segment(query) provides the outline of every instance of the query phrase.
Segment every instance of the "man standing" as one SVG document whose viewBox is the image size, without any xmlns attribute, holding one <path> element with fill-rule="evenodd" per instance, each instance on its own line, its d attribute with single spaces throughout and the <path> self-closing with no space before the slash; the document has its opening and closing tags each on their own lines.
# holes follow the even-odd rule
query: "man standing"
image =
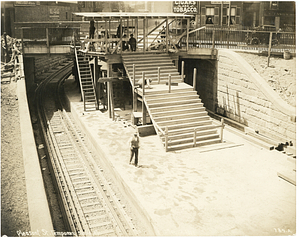
<svg viewBox="0 0 300 237">
<path fill-rule="evenodd" d="M 133 156 L 134 154 L 135 156 L 135 160 L 134 164 L 137 168 L 138 164 L 138 156 L 139 142 L 139 138 L 137 132 L 136 132 L 132 138 L 131 137 L 130 144 L 131 156 L 129 164 L 131 164 L 131 163 Z"/>
<path fill-rule="evenodd" d="M 128 43 L 130 46 L 130 50 L 132 51 L 136 51 L 136 40 L 133 36 L 133 34 L 130 34 L 130 38 L 128 42 Z"/>
</svg>

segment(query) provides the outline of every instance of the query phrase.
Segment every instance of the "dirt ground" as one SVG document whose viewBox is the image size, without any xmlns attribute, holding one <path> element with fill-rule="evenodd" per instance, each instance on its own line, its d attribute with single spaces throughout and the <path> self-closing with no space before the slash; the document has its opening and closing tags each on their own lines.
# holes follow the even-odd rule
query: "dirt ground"
<svg viewBox="0 0 300 237">
<path fill-rule="evenodd" d="M 284 100 L 289 104 L 295 107 L 296 105 L 296 57 L 286 60 L 281 57 L 271 57 L 269 67 L 267 67 L 267 56 L 261 56 L 253 54 L 247 53 L 239 53 L 261 76 L 280 96 Z"/>
<path fill-rule="evenodd" d="M 2 84 L 1 87 L 1 234 L 9 236 L 17 236 L 17 231 L 20 230 L 26 231 L 30 230 L 27 201 L 25 177 L 23 160 L 20 128 L 19 115 L 18 102 L 16 90 L 17 86 L 16 82 L 12 82 L 9 84 Z"/>
</svg>

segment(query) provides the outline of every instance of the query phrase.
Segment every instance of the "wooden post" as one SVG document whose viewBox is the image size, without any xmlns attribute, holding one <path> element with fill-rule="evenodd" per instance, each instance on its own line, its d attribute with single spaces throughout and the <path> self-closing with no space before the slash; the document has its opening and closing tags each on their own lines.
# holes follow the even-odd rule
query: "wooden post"
<svg viewBox="0 0 300 237">
<path fill-rule="evenodd" d="M 167 92 L 171 93 L 171 74 L 170 75 L 169 73 L 168 84 L 169 90 L 168 88 L 169 91 Z"/>
<path fill-rule="evenodd" d="M 158 67 L 158 84 L 160 84 L 160 67 Z"/>
<path fill-rule="evenodd" d="M 213 30 L 212 41 L 212 48 L 214 51 L 215 47 L 215 30 Z"/>
<path fill-rule="evenodd" d="M 4 37 L 5 51 L 5 63 L 9 62 L 9 55 L 8 50 L 7 39 L 7 35 L 5 31 L 4 33 Z M 22 30 L 23 32 L 23 29 Z"/>
<path fill-rule="evenodd" d="M 186 36 L 187 44 L 186 42 L 187 46 L 186 48 L 188 52 L 189 48 L 189 32 L 190 22 L 190 18 L 188 18 L 187 21 L 187 38 Z"/>
<path fill-rule="evenodd" d="M 193 77 L 193 89 L 195 92 L 196 88 L 196 76 L 197 70 L 198 69 L 194 68 Z"/>
<path fill-rule="evenodd" d="M 135 90 L 135 84 L 136 86 L 135 79 L 135 64 L 133 64 L 133 89 L 132 87 L 133 93 L 133 112 L 137 112 L 137 94 Z"/>
<path fill-rule="evenodd" d="M 267 67 L 269 67 L 270 57 L 271 53 L 272 41 L 272 33 L 274 32 L 270 32 L 269 42 L 268 55 Z"/>
<path fill-rule="evenodd" d="M 196 143 L 197 131 L 195 127 L 194 129 L 194 135 L 193 142 L 194 142 L 193 146 L 196 147 L 197 144 Z"/>
<path fill-rule="evenodd" d="M 165 150 L 167 153 L 168 149 L 168 127 L 165 127 Z"/>
<path fill-rule="evenodd" d="M 121 48 L 121 54 L 122 56 L 123 46 L 123 41 L 122 43 L 123 39 L 123 29 L 122 22 L 122 18 L 120 18 L 120 32 L 121 30 L 120 35 L 120 40 L 121 44 L 120 42 Z"/>
<path fill-rule="evenodd" d="M 134 35 L 136 40 L 138 40 L 138 18 L 136 18 L 135 23 L 135 31 Z M 138 46 L 139 45 L 136 45 L 136 49 Z"/>
<path fill-rule="evenodd" d="M 108 82 L 106 82 L 107 86 L 106 85 L 107 100 L 107 104 L 109 116 L 110 119 L 111 117 L 111 103 L 110 99 L 111 101 L 110 92 L 110 83 Z"/>
<path fill-rule="evenodd" d="M 183 83 L 184 81 L 184 61 L 182 61 L 181 68 L 181 79 Z"/>
<path fill-rule="evenodd" d="M 142 81 L 143 79 L 142 86 L 142 125 L 146 125 L 146 108 L 144 100 L 145 98 L 144 99 L 145 95 L 145 72 L 142 72 Z"/>
<path fill-rule="evenodd" d="M 166 50 L 168 54 L 169 50 L 169 19 L 167 16 L 166 23 L 166 33 L 165 31 L 166 35 Z"/>
<path fill-rule="evenodd" d="M 49 28 L 46 28 L 46 38 L 47 52 L 48 56 L 50 53 L 50 49 L 49 34 Z"/>
<path fill-rule="evenodd" d="M 223 136 L 224 122 L 224 118 L 222 118 L 221 121 L 221 129 L 220 133 L 221 143 L 223 142 Z"/>
<path fill-rule="evenodd" d="M 84 111 L 86 111 L 85 97 L 85 94 L 83 92 L 83 99 Z"/>
<path fill-rule="evenodd" d="M 144 17 L 143 20 L 143 51 L 145 54 L 146 45 L 146 41 L 145 43 L 146 39 L 146 21 Z"/>
<path fill-rule="evenodd" d="M 105 18 L 105 52 L 107 55 L 108 51 L 108 46 L 109 48 L 108 41 L 108 31 L 107 27 L 108 29 L 107 25 L 107 21 Z"/>
<path fill-rule="evenodd" d="M 24 57 L 24 30 L 25 29 L 21 28 L 21 39 L 22 51 Z"/>
<path fill-rule="evenodd" d="M 114 104 L 113 91 L 113 82 L 112 81 L 108 82 L 110 83 L 110 95 L 111 107 L 112 119 L 115 120 L 114 108 Z"/>
</svg>

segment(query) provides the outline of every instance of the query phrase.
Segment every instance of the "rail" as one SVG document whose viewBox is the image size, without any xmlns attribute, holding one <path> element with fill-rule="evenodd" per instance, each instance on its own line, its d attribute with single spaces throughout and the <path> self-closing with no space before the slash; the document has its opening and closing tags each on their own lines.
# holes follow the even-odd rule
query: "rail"
<svg viewBox="0 0 300 237">
<path fill-rule="evenodd" d="M 58 93 L 59 89 L 62 84 L 64 79 L 70 75 L 72 63 L 69 63 L 41 83 L 36 92 L 36 98 L 39 117 L 50 157 L 52 168 L 52 172 L 57 180 L 57 184 L 60 195 L 60 203 L 64 212 L 64 217 L 74 235 L 87 236 L 92 236 L 107 235 L 111 234 L 120 236 L 137 235 L 135 228 L 118 199 L 110 187 L 110 183 L 105 178 L 89 151 L 82 140 L 82 136 L 77 130 L 66 112 L 63 108 L 61 98 L 58 96 L 63 93 Z M 48 88 L 48 86 L 55 86 L 55 95 Z M 61 107 L 58 111 L 57 104 Z M 54 100 L 60 99 L 58 103 Z"/>
</svg>

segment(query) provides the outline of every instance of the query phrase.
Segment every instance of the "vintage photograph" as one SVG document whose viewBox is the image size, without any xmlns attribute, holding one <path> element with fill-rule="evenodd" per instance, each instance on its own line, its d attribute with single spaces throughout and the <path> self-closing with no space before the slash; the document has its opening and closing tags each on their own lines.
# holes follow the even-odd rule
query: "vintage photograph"
<svg viewBox="0 0 300 237">
<path fill-rule="evenodd" d="M 296 1 L 107 1 L 1 1 L 1 237 L 42 236 L 56 237 L 83 236 L 296 236 Z"/>
</svg>

